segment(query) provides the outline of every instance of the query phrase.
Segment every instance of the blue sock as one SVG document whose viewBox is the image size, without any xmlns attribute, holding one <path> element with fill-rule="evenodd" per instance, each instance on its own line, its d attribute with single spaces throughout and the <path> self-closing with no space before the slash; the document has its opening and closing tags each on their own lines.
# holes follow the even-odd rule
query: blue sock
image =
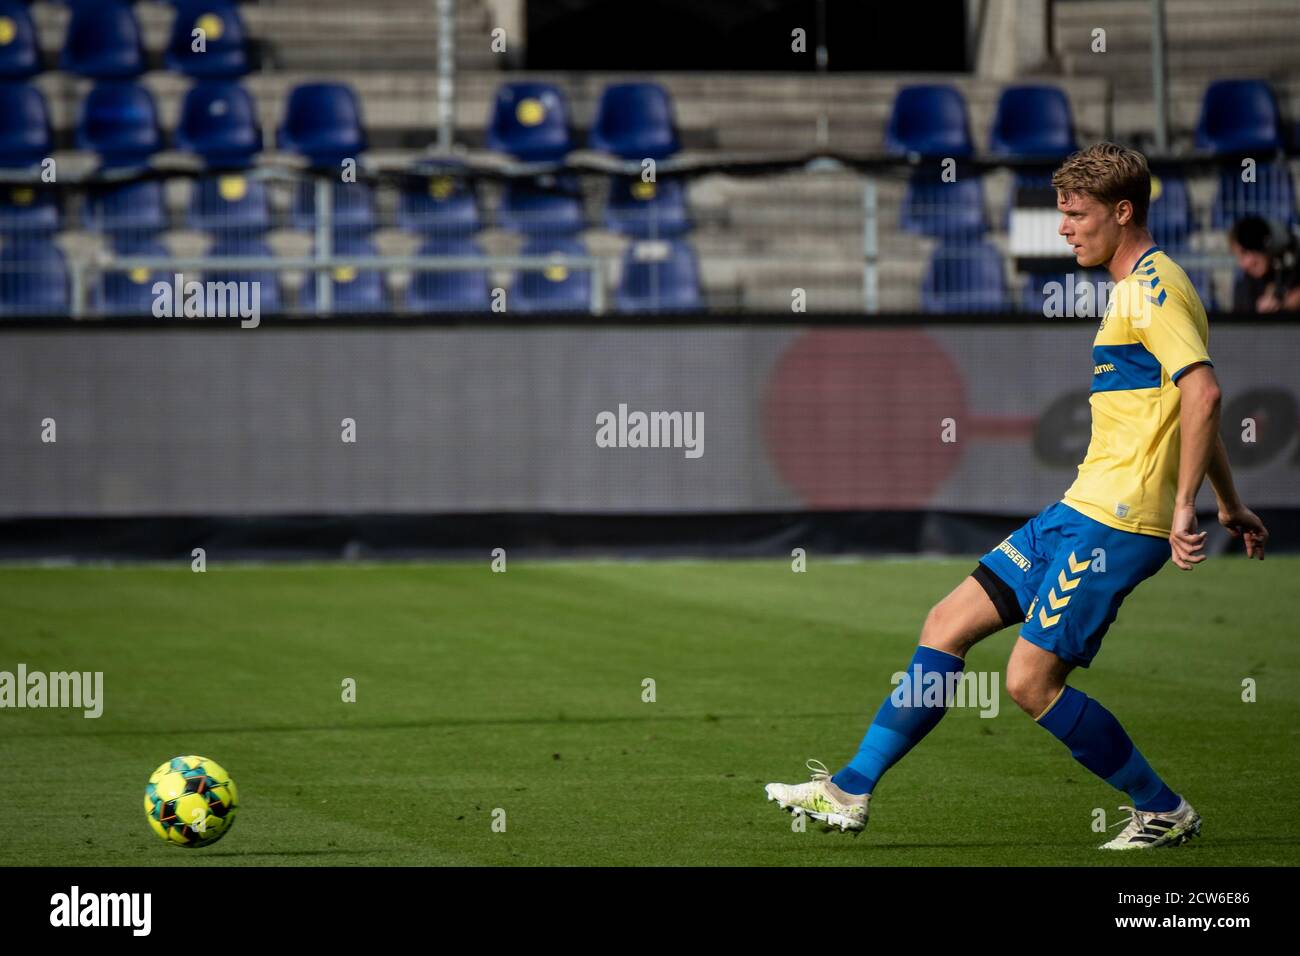
<svg viewBox="0 0 1300 956">
<path fill-rule="evenodd" d="M 857 795 L 871 792 L 882 775 L 935 727 L 946 712 L 947 691 L 950 675 L 959 675 L 965 665 L 961 658 L 927 646 L 919 645 L 906 671 L 906 677 L 882 703 L 857 752 L 847 766 L 832 777 L 832 782 L 846 793 Z M 919 702 L 925 689 L 938 681 L 940 697 L 945 703 L 939 706 L 913 706 L 914 693 Z M 914 691 L 918 667 L 921 679 Z"/>
<path fill-rule="evenodd" d="M 1178 806 L 1181 798 L 1166 786 L 1133 743 L 1116 718 L 1098 702 L 1068 685 L 1059 697 L 1037 721 L 1065 744 L 1081 764 L 1108 783 L 1129 795 L 1137 810 L 1162 812 L 1172 810 Z"/>
</svg>

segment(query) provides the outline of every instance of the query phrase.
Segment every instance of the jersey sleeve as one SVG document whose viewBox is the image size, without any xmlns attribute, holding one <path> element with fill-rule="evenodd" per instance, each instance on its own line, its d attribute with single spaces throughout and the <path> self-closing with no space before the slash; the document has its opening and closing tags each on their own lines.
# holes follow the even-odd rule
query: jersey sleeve
<svg viewBox="0 0 1300 956">
<path fill-rule="evenodd" d="M 1207 329 L 1203 328 L 1204 323 L 1198 321 L 1185 299 L 1178 292 L 1161 297 L 1164 301 L 1156 305 L 1153 300 L 1149 310 L 1144 310 L 1141 319 L 1130 322 L 1134 335 L 1156 358 L 1174 382 L 1189 368 L 1199 363 L 1213 364 L 1208 353 Z"/>
</svg>

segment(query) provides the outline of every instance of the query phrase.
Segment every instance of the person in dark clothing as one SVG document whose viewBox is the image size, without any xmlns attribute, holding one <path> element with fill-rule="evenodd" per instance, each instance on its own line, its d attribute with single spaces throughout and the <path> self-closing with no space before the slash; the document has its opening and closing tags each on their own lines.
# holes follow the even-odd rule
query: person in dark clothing
<svg viewBox="0 0 1300 956">
<path fill-rule="evenodd" d="M 1248 313 L 1269 313 L 1281 311 L 1300 311 L 1300 244 L 1294 234 L 1275 229 L 1263 218 L 1248 216 L 1236 222 L 1229 231 L 1229 241 L 1240 270 L 1233 289 L 1233 311 Z"/>
</svg>

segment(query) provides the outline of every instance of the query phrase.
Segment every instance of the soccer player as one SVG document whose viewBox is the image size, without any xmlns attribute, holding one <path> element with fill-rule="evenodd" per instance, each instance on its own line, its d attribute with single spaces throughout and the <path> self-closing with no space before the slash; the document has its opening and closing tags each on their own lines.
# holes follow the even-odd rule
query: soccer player
<svg viewBox="0 0 1300 956">
<path fill-rule="evenodd" d="M 867 823 L 870 798 L 882 776 L 941 721 L 971 646 L 1014 623 L 1022 626 L 1007 666 L 1007 691 L 1021 709 L 1065 745 L 1083 766 L 1130 797 L 1128 826 L 1102 849 L 1145 849 L 1181 843 L 1200 832 L 1201 819 L 1188 801 L 1164 782 L 1106 706 L 1066 683 L 1075 666 L 1089 667 L 1125 596 L 1170 559 L 1185 571 L 1206 559 L 1193 503 L 1207 474 L 1217 498 L 1219 521 L 1234 538 L 1243 538 L 1248 557 L 1263 559 L 1268 530 L 1238 497 L 1219 430 L 1220 391 L 1208 351 L 1208 323 L 1202 304 L 1184 271 L 1156 246 L 1146 226 L 1151 184 L 1145 156 L 1105 141 L 1070 156 L 1052 177 L 1062 217 L 1059 230 L 1082 268 L 1105 267 L 1116 281 L 1093 345 L 1091 442 L 1076 479 L 1063 496 L 982 557 L 972 574 L 929 611 L 904 681 L 883 701 L 855 756 L 835 775 L 813 760 L 811 783 L 766 785 L 766 795 L 783 809 L 856 832 Z M 911 686 L 944 687 L 943 704 L 914 706 L 926 696 Z"/>
</svg>

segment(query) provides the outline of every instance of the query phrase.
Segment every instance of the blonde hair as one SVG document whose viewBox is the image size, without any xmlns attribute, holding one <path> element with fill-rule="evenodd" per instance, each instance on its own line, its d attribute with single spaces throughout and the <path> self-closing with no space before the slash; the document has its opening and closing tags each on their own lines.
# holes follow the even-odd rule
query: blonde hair
<svg viewBox="0 0 1300 956">
<path fill-rule="evenodd" d="M 1100 142 L 1069 156 L 1053 175 L 1051 181 L 1053 187 L 1068 197 L 1070 193 L 1083 193 L 1112 206 L 1123 200 L 1131 202 L 1133 209 L 1133 223 L 1140 227 L 1146 226 L 1151 192 L 1151 175 L 1145 156 L 1138 151 L 1110 142 Z"/>
</svg>

